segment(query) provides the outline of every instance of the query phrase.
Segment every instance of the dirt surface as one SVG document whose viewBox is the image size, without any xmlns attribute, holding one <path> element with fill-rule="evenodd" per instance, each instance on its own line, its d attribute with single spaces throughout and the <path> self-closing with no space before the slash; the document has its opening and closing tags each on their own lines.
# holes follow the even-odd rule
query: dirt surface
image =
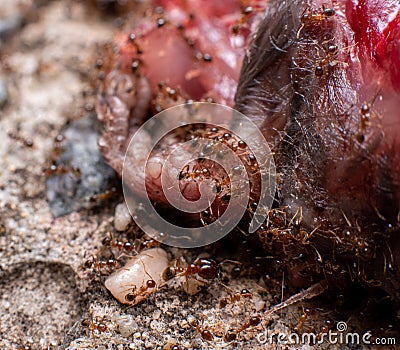
<svg viewBox="0 0 400 350">
<path fill-rule="evenodd" d="M 118 190 L 108 199 L 99 201 L 119 179 L 101 162 L 94 144 L 95 127 L 94 116 L 95 91 L 92 82 L 97 73 L 95 66 L 97 54 L 111 39 L 122 23 L 116 15 L 107 15 L 87 1 L 0 1 L 0 40 L 1 60 L 0 85 L 0 203 L 0 349 L 228 349 L 239 348 L 254 349 L 277 348 L 276 345 L 263 345 L 255 338 L 260 332 L 292 332 L 298 326 L 302 332 L 320 332 L 326 321 L 334 316 L 328 304 L 298 303 L 244 330 L 231 343 L 223 337 L 227 330 L 240 328 L 255 314 L 261 315 L 273 305 L 281 301 L 283 288 L 280 280 L 269 280 L 253 273 L 234 273 L 237 263 L 223 263 L 223 277 L 195 296 L 188 296 L 179 288 L 165 288 L 137 306 L 129 308 L 118 303 L 104 287 L 104 275 L 93 269 L 83 267 L 85 260 L 103 255 L 102 240 L 110 234 L 125 239 L 138 231 L 133 227 L 121 234 L 114 229 L 114 209 L 124 199 Z M 183 255 L 189 261 L 201 254 L 223 261 L 214 246 L 203 250 L 185 251 L 168 248 L 171 259 Z M 253 293 L 250 299 L 242 298 L 221 308 L 220 299 L 240 292 L 244 288 Z M 50 168 L 51 164 L 59 165 L 60 159 L 70 167 L 57 173 Z M 214 340 L 204 340 L 201 336 L 208 329 L 214 336 Z M 73 144 L 86 140 L 73 150 L 67 140 L 75 140 Z M 306 307 L 312 308 L 308 317 L 301 317 Z M 68 189 L 73 193 L 65 199 L 59 199 Z M 334 320 L 352 321 L 336 315 Z M 309 349 L 307 345 L 291 347 Z"/>
</svg>

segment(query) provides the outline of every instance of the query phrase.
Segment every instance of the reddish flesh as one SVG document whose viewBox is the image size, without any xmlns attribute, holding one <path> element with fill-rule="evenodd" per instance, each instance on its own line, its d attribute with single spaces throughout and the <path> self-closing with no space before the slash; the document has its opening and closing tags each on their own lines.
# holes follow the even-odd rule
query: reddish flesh
<svg viewBox="0 0 400 350">
<path fill-rule="evenodd" d="M 287 207 L 289 217 L 301 211 L 302 224 L 312 229 L 317 229 L 310 241 L 324 261 L 344 266 L 353 278 L 365 281 L 381 281 L 393 295 L 398 295 L 399 273 L 393 266 L 399 263 L 400 243 L 397 236 L 400 201 L 400 142 L 399 138 L 400 120 L 399 59 L 400 45 L 399 14 L 400 4 L 396 1 L 343 1 L 330 2 L 314 1 L 311 9 L 301 1 L 295 1 L 292 6 L 274 1 L 243 67 L 236 97 L 236 107 L 245 114 L 253 116 L 275 148 L 278 169 L 282 175 L 279 197 L 280 204 Z M 303 264 L 293 262 L 296 268 L 293 279 L 299 281 L 299 269 L 305 272 L 304 284 L 311 283 L 315 267 L 310 259 Z M 369 120 L 362 126 L 362 104 L 369 104 Z M 336 12 L 334 16 L 320 17 L 325 7 L 333 7 Z M 328 56 L 328 45 L 337 45 L 337 53 Z M 301 24 L 301 13 L 316 17 Z M 311 249 L 303 247 L 308 255 L 316 255 Z M 320 76 L 315 72 L 318 66 L 323 68 Z M 395 230 L 388 235 L 388 227 Z M 261 240 L 267 240 L 261 231 Z M 300 248 L 293 253 L 299 255 Z M 276 44 L 270 44 L 273 37 Z"/>
<path fill-rule="evenodd" d="M 241 16 L 238 2 L 232 0 L 223 8 L 209 1 L 165 1 L 159 1 L 165 8 L 164 17 L 171 21 L 162 27 L 156 28 L 154 19 L 135 30 L 139 47 L 143 47 L 143 65 L 138 74 L 150 81 L 154 97 L 160 79 L 180 91 L 182 100 L 212 97 L 216 102 L 232 105 L 233 92 L 237 83 L 240 62 L 244 59 L 235 100 L 235 107 L 253 120 L 259 127 L 275 152 L 281 180 L 277 199 L 282 207 L 286 207 L 290 217 L 302 210 L 302 225 L 310 232 L 317 230 L 306 248 L 309 255 L 315 257 L 315 249 L 322 254 L 327 274 L 329 262 L 336 263 L 356 279 L 367 281 L 381 280 L 385 289 L 398 297 L 400 276 L 394 265 L 399 265 L 400 242 L 397 238 L 399 228 L 400 192 L 400 43 L 400 3 L 396 0 L 360 0 L 312 1 L 312 8 L 304 1 L 272 1 L 268 4 L 265 18 L 246 53 L 243 44 L 249 33 L 242 30 L 243 45 L 233 46 L 229 25 Z M 126 149 L 126 143 L 141 118 L 127 106 L 128 113 L 119 113 L 122 119 L 129 115 L 131 127 L 124 131 L 122 139 L 107 130 L 103 135 L 108 143 L 103 152 L 111 163 Z M 116 58 L 117 71 L 130 75 L 134 81 L 139 77 L 130 71 L 130 65 L 137 52 L 125 33 L 117 40 L 120 51 Z M 158 183 L 154 177 L 149 179 L 150 196 L 155 202 L 166 204 Z M 301 266 L 295 265 L 293 278 L 298 284 L 315 282 L 312 272 L 308 273 L 308 279 L 299 278 Z M 195 39 L 194 48 L 188 47 L 181 31 L 175 28 L 178 21 L 182 21 L 186 35 Z M 193 59 L 193 51 L 212 54 L 212 62 Z M 361 107 L 366 103 L 369 107 L 369 120 L 362 125 Z M 320 16 L 328 6 L 336 10 L 333 16 Z M 162 159 L 173 146 L 165 146 L 164 152 L 153 156 Z M 328 47 L 332 44 L 337 45 L 337 52 L 328 56 Z M 186 196 L 195 197 L 197 184 Z M 301 22 L 303 14 L 311 15 L 311 20 Z M 317 66 L 322 66 L 322 76 L 316 76 Z M 189 13 L 195 13 L 193 20 L 188 17 Z M 102 98 L 120 97 L 116 94 Z M 236 59 L 226 60 L 231 55 Z M 121 164 L 115 168 L 120 172 Z"/>
<path fill-rule="evenodd" d="M 248 26 L 240 29 L 238 33 L 232 34 L 232 26 L 243 18 L 240 2 L 231 0 L 222 4 L 206 1 L 156 1 L 155 6 L 163 6 L 164 10 L 162 15 L 154 15 L 142 23 L 132 32 L 125 32 L 118 35 L 115 41 L 117 47 L 114 66 L 102 88 L 100 103 L 97 108 L 100 118 L 108 123 L 100 141 L 101 148 L 112 166 L 121 174 L 124 155 L 129 139 L 145 116 L 143 113 L 148 109 L 157 109 L 155 96 L 160 93 L 159 83 L 164 84 L 177 92 L 177 99 L 165 98 L 164 107 L 184 102 L 189 99 L 198 100 L 211 98 L 212 101 L 232 106 L 246 45 L 246 39 L 250 32 Z M 146 177 L 147 188 L 150 199 L 161 204 L 169 204 L 163 193 L 159 173 L 163 162 L 174 146 L 160 146 L 162 151 L 154 152 L 147 168 Z M 199 194 L 198 184 L 203 180 L 183 179 L 181 185 L 182 193 L 188 199 L 195 200 Z M 131 88 L 147 81 L 152 91 L 153 102 L 148 101 L 147 95 L 143 96 L 142 89 Z M 130 177 L 133 189 L 138 178 L 133 172 Z M 215 178 L 222 178 L 218 169 L 212 167 Z M 140 101 L 147 101 L 147 107 L 137 108 Z M 138 69 L 132 71 L 133 61 L 139 61 Z M 165 20 L 160 27 L 157 23 L 159 19 Z M 248 20 L 254 16 L 249 14 Z M 128 116 L 129 122 L 124 123 Z M 226 192 L 223 188 L 221 195 Z"/>
<path fill-rule="evenodd" d="M 246 36 L 242 33 L 234 36 L 231 31 L 232 24 L 240 19 L 241 13 L 238 1 L 228 1 L 224 6 L 204 1 L 159 1 L 158 4 L 164 7 L 163 15 L 156 16 L 150 20 L 141 24 L 134 32 L 137 37 L 135 41 L 143 53 L 138 56 L 136 48 L 129 40 L 129 35 L 122 33 L 116 41 L 119 48 L 119 58 L 124 72 L 130 73 L 132 59 L 139 57 L 143 63 L 142 73 L 150 80 L 153 89 L 155 92 L 160 81 L 179 90 L 185 98 L 199 100 L 204 97 L 212 97 L 215 102 L 232 105 L 236 86 L 246 43 Z M 207 54 L 211 56 L 211 62 L 194 58 L 196 54 L 202 55 Z M 162 18 L 167 22 L 161 28 L 157 27 L 156 18 Z M 187 38 L 193 40 L 193 46 L 188 45 Z M 177 29 L 178 24 L 185 29 Z M 233 39 L 236 44 L 231 44 Z"/>
<path fill-rule="evenodd" d="M 362 1 L 346 0 L 346 16 L 355 35 L 355 39 L 360 49 L 360 59 L 363 64 L 374 63 L 386 73 L 396 89 L 400 90 L 400 51 L 399 47 L 400 43 L 400 4 L 393 1 L 361 0 Z"/>
</svg>

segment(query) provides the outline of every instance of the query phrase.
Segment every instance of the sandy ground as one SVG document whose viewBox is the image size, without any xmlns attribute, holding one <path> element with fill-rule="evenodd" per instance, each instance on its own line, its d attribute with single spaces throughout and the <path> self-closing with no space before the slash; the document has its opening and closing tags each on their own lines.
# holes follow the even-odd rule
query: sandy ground
<svg viewBox="0 0 400 350">
<path fill-rule="evenodd" d="M 236 341 L 230 343 L 223 340 L 223 334 L 230 328 L 238 328 L 256 313 L 260 314 L 280 300 L 281 282 L 272 280 L 267 284 L 260 278 L 244 274 L 234 277 L 231 264 L 224 264 L 223 277 L 195 296 L 188 296 L 179 288 L 164 289 L 139 305 L 131 308 L 119 304 L 104 287 L 104 275 L 81 267 L 89 257 L 102 255 L 101 242 L 110 232 L 116 236 L 126 238 L 130 233 L 117 233 L 113 223 L 115 206 L 124 200 L 118 191 L 110 199 L 99 202 L 93 195 L 106 192 L 114 184 L 115 176 L 101 161 L 97 152 L 93 114 L 95 99 L 92 79 L 97 73 L 95 67 L 96 55 L 104 44 L 110 41 L 121 22 L 114 17 L 106 16 L 83 1 L 52 1 L 17 0 L 0 2 L 0 44 L 1 56 L 0 91 L 0 257 L 0 349 L 185 349 L 254 349 L 277 348 L 276 345 L 262 345 L 255 337 L 266 330 L 270 332 L 282 331 L 288 333 L 302 323 L 301 315 L 305 307 L 311 307 L 311 315 L 305 320 L 302 330 L 319 332 L 330 314 L 329 307 L 316 307 L 312 304 L 300 303 L 240 333 Z M 49 178 L 49 168 L 54 160 L 59 161 L 60 157 L 72 167 L 79 167 L 81 174 L 63 181 L 58 176 Z M 231 303 L 224 308 L 219 307 L 219 300 L 229 295 L 228 290 L 237 293 L 244 288 L 254 293 L 252 298 Z M 201 253 L 210 254 L 220 262 L 223 257 L 216 255 L 214 248 L 203 251 L 183 251 L 168 249 L 171 258 L 183 255 L 189 260 Z M 205 330 L 211 330 L 215 340 L 205 342 L 200 335 Z M 56 139 L 59 134 L 64 134 L 63 148 L 58 148 Z M 62 199 L 65 188 L 69 188 L 74 194 Z M 82 320 L 88 320 L 92 327 L 82 326 Z M 68 209 L 74 211 L 66 214 L 59 207 Z M 192 320 L 197 318 L 199 326 L 194 327 Z M 56 218 L 53 214 L 65 214 Z M 305 345 L 296 348 L 312 348 Z"/>
</svg>

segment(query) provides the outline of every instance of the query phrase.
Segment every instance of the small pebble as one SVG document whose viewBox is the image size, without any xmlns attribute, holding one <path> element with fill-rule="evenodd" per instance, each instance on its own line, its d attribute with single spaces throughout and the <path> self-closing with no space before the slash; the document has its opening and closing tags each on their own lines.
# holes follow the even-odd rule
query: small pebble
<svg viewBox="0 0 400 350">
<path fill-rule="evenodd" d="M 258 312 L 264 309 L 266 304 L 264 300 L 260 297 L 256 297 L 254 301 L 254 305 L 257 312 Z"/>
<path fill-rule="evenodd" d="M 185 329 L 191 328 L 190 327 L 190 326 L 188 322 L 186 321 L 188 320 L 181 320 L 179 323 L 180 328 Z"/>
<path fill-rule="evenodd" d="M 0 19 L 0 39 L 6 39 L 21 27 L 23 23 L 23 18 L 20 14 L 17 14 L 10 16 L 3 19 Z"/>
<path fill-rule="evenodd" d="M 145 343 L 145 347 L 149 349 L 154 349 L 154 345 L 156 345 L 151 341 L 146 341 Z"/>
<path fill-rule="evenodd" d="M 138 328 L 138 325 L 131 315 L 124 315 L 117 319 L 116 322 L 119 331 L 122 337 L 127 338 L 131 336 Z"/>
<path fill-rule="evenodd" d="M 150 338 L 150 336 L 148 332 L 146 331 L 144 331 L 141 336 L 142 340 L 146 340 Z"/>
<path fill-rule="evenodd" d="M 153 330 L 157 329 L 158 325 L 158 322 L 154 320 L 150 322 L 150 328 Z"/>
<path fill-rule="evenodd" d="M 128 227 L 131 222 L 132 222 L 132 218 L 127 207 L 125 203 L 121 203 L 116 206 L 115 211 L 114 222 L 114 226 L 117 231 L 125 231 Z"/>
<path fill-rule="evenodd" d="M 0 108 L 2 108 L 8 101 L 8 93 L 6 85 L 3 79 L 0 78 Z"/>
<path fill-rule="evenodd" d="M 155 319 L 155 320 L 159 319 L 162 313 L 160 310 L 155 310 L 153 314 L 153 319 Z"/>
</svg>

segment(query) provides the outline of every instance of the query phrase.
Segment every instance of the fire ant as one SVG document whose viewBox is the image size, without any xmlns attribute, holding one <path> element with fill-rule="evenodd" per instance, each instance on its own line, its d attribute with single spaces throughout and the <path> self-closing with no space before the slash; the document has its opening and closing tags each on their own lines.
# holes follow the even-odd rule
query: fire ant
<svg viewBox="0 0 400 350">
<path fill-rule="evenodd" d="M 314 67 L 314 73 L 317 78 L 321 78 L 326 72 L 328 67 L 333 67 L 339 64 L 346 66 L 348 66 L 348 64 L 344 62 L 337 59 L 339 48 L 333 41 L 334 37 L 331 38 L 321 43 L 313 42 L 316 47 L 316 49 L 319 56 L 323 58 L 317 58 L 315 69 Z M 341 51 L 349 50 L 357 45 L 351 45 L 349 46 L 340 48 L 340 52 Z M 323 55 L 319 55 L 322 50 L 324 53 Z"/>
<path fill-rule="evenodd" d="M 301 315 L 296 326 L 294 327 L 294 331 L 299 334 L 301 332 L 310 332 L 310 329 L 305 329 L 305 325 L 310 318 L 310 317 L 313 312 L 312 308 L 306 307 L 301 309 L 303 310 Z M 334 322 L 330 319 L 326 319 L 323 325 L 321 326 L 320 327 L 320 331 L 317 335 L 317 340 L 319 340 L 334 326 Z M 314 332 L 314 329 L 311 330 Z"/>
<path fill-rule="evenodd" d="M 300 34 L 302 30 L 305 26 L 310 24 L 319 23 L 330 18 L 335 15 L 335 10 L 331 8 L 326 8 L 322 5 L 322 11 L 318 11 L 312 10 L 308 7 L 304 10 L 300 18 L 301 26 L 298 31 L 297 34 L 297 38 L 300 38 Z"/>
<path fill-rule="evenodd" d="M 252 315 L 241 327 L 237 328 L 232 328 L 227 330 L 224 336 L 225 343 L 226 342 L 231 342 L 235 340 L 240 333 L 247 329 L 251 327 L 256 327 L 260 324 L 262 320 L 260 316 L 258 315 Z"/>
<path fill-rule="evenodd" d="M 85 269 L 91 269 L 95 270 L 100 274 L 105 271 L 110 272 L 119 267 L 119 262 L 115 259 L 112 258 L 105 260 L 96 259 L 96 258 L 92 256 L 82 264 Z"/>
<path fill-rule="evenodd" d="M 202 339 L 206 341 L 210 342 L 214 340 L 214 335 L 210 329 L 206 328 L 205 328 L 201 325 L 200 324 L 198 320 L 194 318 L 194 319 L 189 322 L 190 325 L 196 329 L 199 333 Z M 202 322 L 203 324 L 203 319 Z"/>
<path fill-rule="evenodd" d="M 307 14 L 307 9 L 304 11 L 300 19 L 301 23 L 319 22 L 323 20 L 333 16 L 335 13 L 334 9 L 330 8 L 325 8 L 323 5 L 322 11 L 318 13 L 314 11 L 309 11 Z"/>
<path fill-rule="evenodd" d="M 242 298 L 246 300 L 252 298 L 252 293 L 246 289 L 242 289 L 240 292 L 234 293 L 229 288 L 228 291 L 230 295 L 221 299 L 220 300 L 219 307 L 222 308 L 223 308 L 229 304 L 232 304 L 241 300 Z"/>
<path fill-rule="evenodd" d="M 321 328 L 321 329 L 318 335 L 317 336 L 317 340 L 321 340 L 324 336 L 325 335 L 333 328 L 334 324 L 334 322 L 332 320 L 328 319 L 323 323 L 325 323 Z"/>
<path fill-rule="evenodd" d="M 162 244 L 160 242 L 154 239 L 148 239 L 150 240 L 146 240 L 139 243 L 139 249 L 137 250 L 141 251 L 152 248 L 158 247 Z"/>
<path fill-rule="evenodd" d="M 55 160 L 61 155 L 66 138 L 63 134 L 59 133 L 54 138 L 54 146 L 52 151 L 52 155 L 53 163 L 51 164 L 55 165 Z"/>
<path fill-rule="evenodd" d="M 155 99 L 154 108 L 157 113 L 162 111 L 168 108 L 185 102 L 183 98 L 179 89 L 168 86 L 165 82 L 162 81 L 158 83 L 158 92 Z"/>
<path fill-rule="evenodd" d="M 136 34 L 132 33 L 128 35 L 128 42 L 134 46 L 134 50 L 135 49 L 137 54 L 140 55 L 144 52 L 143 51 L 138 44 L 136 40 Z"/>
<path fill-rule="evenodd" d="M 98 203 L 106 201 L 114 197 L 117 193 L 117 188 L 115 187 L 111 187 L 111 188 L 101 193 L 90 196 L 88 200 L 91 204 L 93 204 L 97 205 Z"/>
<path fill-rule="evenodd" d="M 365 133 L 370 123 L 373 116 L 371 112 L 372 107 L 379 93 L 377 93 L 374 97 L 370 103 L 364 102 L 359 110 L 360 121 L 359 126 L 359 131 L 356 136 L 356 138 L 359 143 L 363 143 L 365 140 Z"/>
<path fill-rule="evenodd" d="M 246 143 L 235 134 L 233 134 L 224 129 L 221 129 L 221 130 L 217 127 L 211 127 L 205 136 L 215 141 L 226 144 L 227 145 L 235 152 L 239 149 L 240 150 L 244 150 L 248 147 Z M 221 157 L 222 159 L 224 155 L 224 150 L 220 150 L 219 152 L 222 152 Z M 210 150 L 213 145 L 214 144 L 210 144 L 209 146 Z"/>
<path fill-rule="evenodd" d="M 57 165 L 56 159 L 61 153 L 63 148 L 63 144 L 66 138 L 63 134 L 57 134 L 54 138 L 54 148 L 52 152 L 52 159 L 53 159 L 51 164 L 48 168 L 43 170 L 44 176 L 51 177 L 57 175 L 63 175 L 70 174 L 78 179 L 81 177 L 81 172 L 79 168 L 74 166 L 68 166 L 61 163 Z"/>
<path fill-rule="evenodd" d="M 125 296 L 126 301 L 131 304 L 136 304 L 136 299 L 138 296 L 142 296 L 148 294 L 150 294 L 149 290 L 157 288 L 157 283 L 152 279 L 150 279 L 146 281 L 145 285 L 143 285 L 138 289 L 137 290 L 135 286 L 131 292 L 127 293 Z"/>
<path fill-rule="evenodd" d="M 178 176 L 178 180 L 189 179 L 195 180 L 201 177 L 206 177 L 210 176 L 210 171 L 205 167 L 201 169 L 197 168 L 190 172 L 189 169 L 189 165 L 186 165 L 180 172 Z"/>
<path fill-rule="evenodd" d="M 102 241 L 103 248 L 104 247 L 108 247 L 113 254 L 113 249 L 115 249 L 121 254 L 125 252 L 130 253 L 133 251 L 135 251 L 135 247 L 133 243 L 129 241 L 120 241 L 115 238 L 113 234 L 108 235 L 110 236 L 105 237 Z"/>
<path fill-rule="evenodd" d="M 220 215 L 219 210 L 218 209 L 218 214 L 219 215 L 215 216 L 211 207 L 208 208 L 200 213 L 200 220 L 203 226 L 206 226 L 211 223 L 215 222 Z"/>
<path fill-rule="evenodd" d="M 301 227 L 302 219 L 302 207 L 299 207 L 296 212 L 290 220 L 288 224 L 288 228 L 293 228 L 297 230 L 297 235 L 293 236 L 291 233 L 287 232 L 285 234 L 289 242 L 294 236 L 295 241 L 302 246 L 307 246 L 314 250 L 316 257 L 318 262 L 322 262 L 322 258 L 321 255 L 315 246 L 310 241 L 311 237 L 319 230 L 320 226 L 317 226 L 310 232 Z M 289 244 L 287 247 L 291 246 Z"/>
<path fill-rule="evenodd" d="M 31 138 L 27 138 L 23 137 L 18 134 L 13 132 L 9 132 L 8 135 L 11 139 L 21 142 L 23 145 L 29 148 L 32 148 L 34 145 L 34 143 L 32 139 Z"/>
<path fill-rule="evenodd" d="M 366 239 L 358 237 L 354 237 L 354 242 L 355 248 L 354 248 L 356 256 L 362 259 L 371 259 L 375 254 L 375 245 L 370 241 Z"/>
<path fill-rule="evenodd" d="M 189 265 L 187 265 L 182 257 L 174 260 L 173 265 L 167 268 L 164 272 L 164 276 L 166 280 L 173 278 L 180 275 L 187 276 L 185 277 L 196 275 L 204 279 L 209 280 L 216 278 L 219 274 L 219 264 L 212 259 L 198 258 L 192 263 Z"/>
<path fill-rule="evenodd" d="M 265 11 L 265 6 L 263 2 L 264 1 L 254 0 L 250 0 L 252 1 L 246 0 L 241 0 L 240 2 L 241 10 L 243 15 L 249 15 L 255 12 Z"/>
<path fill-rule="evenodd" d="M 264 11 L 265 7 L 262 1 L 258 1 L 252 0 L 253 1 L 246 0 L 242 0 L 240 1 L 241 11 L 241 16 L 232 27 L 232 33 L 236 35 L 240 33 L 240 29 L 248 29 L 249 27 L 249 19 L 255 14 Z"/>
<path fill-rule="evenodd" d="M 336 65 L 337 61 L 333 59 L 336 55 L 338 51 L 338 46 L 334 44 L 330 44 L 325 50 L 325 56 L 323 59 L 319 60 L 316 67 L 314 72 L 316 77 L 320 78 L 324 75 L 326 67 Z"/>
<path fill-rule="evenodd" d="M 163 280 L 168 281 L 177 277 L 184 277 L 186 282 L 184 286 L 184 290 L 190 295 L 196 294 L 201 288 L 220 275 L 220 267 L 218 263 L 211 259 L 202 258 L 198 258 L 191 264 L 187 265 L 183 257 L 174 260 L 171 266 L 164 270 L 163 275 Z"/>
<path fill-rule="evenodd" d="M 305 323 L 309 317 L 311 313 L 311 309 L 309 308 L 304 308 L 303 313 L 302 313 L 298 322 L 298 323 L 294 329 L 297 332 L 301 331 L 303 328 Z"/>
<path fill-rule="evenodd" d="M 109 329 L 107 325 L 104 321 L 104 316 L 96 316 L 94 319 L 91 313 L 90 314 L 90 319 L 84 319 L 81 321 L 81 325 L 87 329 L 87 333 L 90 333 L 89 332 L 93 335 L 96 333 L 101 333 L 109 331 Z"/>
<path fill-rule="evenodd" d="M 80 169 L 76 167 L 67 167 L 64 165 L 60 165 L 52 164 L 48 169 L 44 170 L 44 174 L 48 177 L 54 176 L 57 175 L 63 175 L 71 173 L 71 174 L 77 178 L 80 178 L 81 174 Z"/>
<path fill-rule="evenodd" d="M 370 120 L 370 105 L 366 103 L 364 103 L 360 109 L 360 131 L 363 132 L 364 132 L 369 124 Z M 359 142 L 363 142 L 364 137 L 363 137 L 362 133 L 359 138 L 358 137 Z"/>
</svg>

